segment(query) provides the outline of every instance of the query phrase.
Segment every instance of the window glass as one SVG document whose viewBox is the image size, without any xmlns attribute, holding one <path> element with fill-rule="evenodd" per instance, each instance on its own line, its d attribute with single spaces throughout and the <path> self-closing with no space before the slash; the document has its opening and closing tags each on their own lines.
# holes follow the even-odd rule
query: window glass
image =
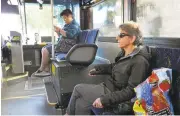
<svg viewBox="0 0 180 116">
<path fill-rule="evenodd" d="M 27 35 L 30 40 L 29 40 L 28 44 L 33 44 L 35 40 L 35 33 L 37 33 L 41 36 L 50 36 L 52 35 L 51 28 L 51 9 L 50 5 L 43 4 L 43 8 L 41 9 L 39 8 L 39 4 L 26 4 L 26 12 L 27 28 Z"/>
<path fill-rule="evenodd" d="M 26 4 L 26 14 L 28 37 L 30 38 L 29 42 L 30 40 L 29 44 L 33 44 L 35 40 L 35 33 L 38 33 L 40 37 L 41 36 L 52 36 L 51 23 L 51 6 L 48 4 L 43 4 L 43 9 L 40 10 L 39 8 L 39 4 L 32 4 L 28 3 L 30 4 Z M 64 5 L 55 5 L 54 8 L 54 25 L 56 25 L 62 28 L 64 25 L 65 24 L 63 20 L 60 16 L 60 13 L 67 7 Z M 73 8 L 73 12 L 75 20 L 78 22 L 79 22 L 79 6 L 75 5 Z M 59 38 L 58 37 L 55 32 L 55 38 Z M 72 6 L 70 9 L 72 10 Z"/>
<path fill-rule="evenodd" d="M 21 22 L 20 15 L 16 14 L 3 14 L 2 12 L 1 17 L 1 35 L 2 35 L 4 39 L 8 40 L 8 36 L 10 36 L 10 31 L 16 31 L 20 33 L 22 32 L 22 27 Z"/>
<path fill-rule="evenodd" d="M 141 29 L 142 28 L 144 38 L 145 37 L 180 37 L 179 29 L 180 25 L 179 20 L 180 22 L 180 15 L 179 17 L 180 11 L 180 0 L 137 0 L 137 11 L 136 13 L 137 17 L 137 21 L 140 25 Z"/>
<path fill-rule="evenodd" d="M 118 26 L 123 22 L 122 17 L 123 19 L 122 14 L 122 3 L 121 1 L 123 0 L 107 0 L 102 3 L 94 7 L 93 8 L 93 28 L 98 28 L 100 29 L 99 36 L 108 37 L 112 37 L 116 36 L 119 32 Z"/>
</svg>

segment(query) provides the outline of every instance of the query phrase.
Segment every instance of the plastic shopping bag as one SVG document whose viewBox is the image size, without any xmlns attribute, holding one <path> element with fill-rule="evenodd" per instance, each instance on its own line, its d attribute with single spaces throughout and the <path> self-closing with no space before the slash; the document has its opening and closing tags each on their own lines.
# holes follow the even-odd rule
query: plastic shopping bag
<svg viewBox="0 0 180 116">
<path fill-rule="evenodd" d="M 136 115 L 172 115 L 174 114 L 173 109 L 168 93 L 170 89 L 172 80 L 172 70 L 167 68 L 163 68 L 159 69 L 153 70 L 152 74 L 142 83 L 135 88 L 136 95 L 137 99 L 135 103 L 134 104 L 133 109 Z"/>
</svg>

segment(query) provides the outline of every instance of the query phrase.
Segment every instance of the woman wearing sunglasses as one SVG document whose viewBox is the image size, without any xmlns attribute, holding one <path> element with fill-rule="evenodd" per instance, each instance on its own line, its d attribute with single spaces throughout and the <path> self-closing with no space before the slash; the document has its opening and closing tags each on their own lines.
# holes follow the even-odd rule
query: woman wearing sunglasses
<svg viewBox="0 0 180 116">
<path fill-rule="evenodd" d="M 66 114 L 69 115 L 89 115 L 91 112 L 91 107 L 99 108 L 103 108 L 100 110 L 103 111 L 107 108 L 114 106 L 117 106 L 117 104 L 126 104 L 124 108 L 119 107 L 118 111 L 114 114 L 122 114 L 127 113 L 132 111 L 132 104 L 131 99 L 135 97 L 135 95 L 134 88 L 148 77 L 150 64 L 149 63 L 150 55 L 147 51 L 146 49 L 141 49 L 139 46 L 141 42 L 142 37 L 141 32 L 138 25 L 134 22 L 129 22 L 123 24 L 119 26 L 119 30 L 120 34 L 117 36 L 118 46 L 121 50 L 121 51 L 115 59 L 115 63 L 110 64 L 106 64 L 95 66 L 95 68 L 90 71 L 90 76 L 101 74 L 109 74 L 112 76 L 106 80 L 103 84 L 96 85 L 92 84 L 80 84 L 76 85 L 73 91 L 67 110 Z"/>
</svg>

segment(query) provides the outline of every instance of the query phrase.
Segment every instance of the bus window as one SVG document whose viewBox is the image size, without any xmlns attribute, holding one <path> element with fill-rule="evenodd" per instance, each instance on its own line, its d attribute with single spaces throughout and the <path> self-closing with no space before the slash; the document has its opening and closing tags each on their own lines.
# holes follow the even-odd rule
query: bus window
<svg viewBox="0 0 180 116">
<path fill-rule="evenodd" d="M 178 15 L 180 12 L 180 1 L 178 0 L 137 0 L 137 11 L 136 13 L 137 17 L 137 21 L 140 25 L 142 29 L 144 38 L 145 37 L 179 37 L 180 35 L 179 31 L 180 23 L 179 24 L 180 16 Z"/>
<path fill-rule="evenodd" d="M 123 19 L 122 14 L 122 0 L 108 0 L 94 7 L 93 8 L 93 28 L 98 28 L 100 29 L 99 36 L 104 37 L 114 37 L 119 33 L 118 26 L 123 22 L 122 17 Z"/>
<path fill-rule="evenodd" d="M 22 26 L 20 16 L 17 14 L 9 14 L 5 13 L 7 14 L 2 13 L 1 16 L 1 31 L 3 36 L 6 36 L 6 39 L 9 35 L 10 37 L 10 31 L 13 31 L 11 30 L 15 31 L 22 32 L 21 28 Z"/>
<path fill-rule="evenodd" d="M 29 44 L 34 44 L 35 39 L 34 38 L 34 34 L 37 33 L 41 36 L 50 36 L 52 35 L 51 24 L 51 8 L 50 4 L 43 4 L 43 7 L 40 11 L 39 6 L 39 4 L 30 3 L 26 3 L 26 10 L 27 28 L 27 35 L 30 39 L 28 43 Z M 60 27 L 62 27 L 64 26 L 64 22 L 60 16 L 60 13 L 67 7 L 64 5 L 55 5 L 54 8 L 54 25 L 56 25 Z M 79 22 L 80 18 L 79 17 L 79 6 L 73 4 L 69 5 L 71 6 L 70 9 L 73 10 L 74 17 L 77 22 Z M 59 37 L 55 34 L 54 34 L 56 38 Z"/>
</svg>

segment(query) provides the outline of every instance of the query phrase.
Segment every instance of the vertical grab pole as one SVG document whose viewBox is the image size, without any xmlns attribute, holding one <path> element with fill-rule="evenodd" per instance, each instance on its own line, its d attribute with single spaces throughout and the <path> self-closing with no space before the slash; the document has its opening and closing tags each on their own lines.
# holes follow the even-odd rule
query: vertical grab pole
<svg viewBox="0 0 180 116">
<path fill-rule="evenodd" d="M 54 26 L 53 22 L 54 12 L 54 2 L 55 1 L 51 0 L 51 18 L 52 26 L 51 24 L 52 34 L 52 56 L 53 60 L 55 57 L 55 53 L 54 50 L 55 52 L 54 47 L 55 42 L 54 39 Z"/>
</svg>

